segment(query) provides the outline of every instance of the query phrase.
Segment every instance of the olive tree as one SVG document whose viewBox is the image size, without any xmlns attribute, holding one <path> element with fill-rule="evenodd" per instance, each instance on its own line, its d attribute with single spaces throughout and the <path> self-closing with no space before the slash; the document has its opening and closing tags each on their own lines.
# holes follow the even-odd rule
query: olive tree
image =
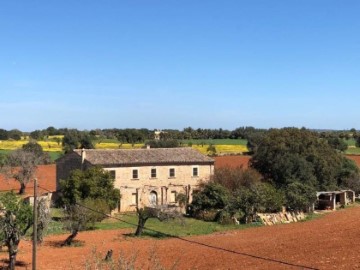
<svg viewBox="0 0 360 270">
<path fill-rule="evenodd" d="M 18 149 L 8 154 L 6 158 L 2 161 L 1 170 L 8 179 L 12 178 L 19 182 L 20 184 L 19 194 L 25 194 L 27 184 L 34 178 L 35 178 L 38 165 L 41 163 L 41 157 L 37 156 L 34 152 L 22 149 Z"/>
<path fill-rule="evenodd" d="M 0 235 L 1 239 L 5 244 L 8 250 L 9 260 L 9 269 L 11 270 L 15 269 L 16 257 L 19 249 L 18 247 L 21 239 L 26 233 L 32 224 L 32 210 L 30 205 L 26 204 L 22 199 L 18 197 L 12 192 L 8 192 L 0 195 Z"/>
</svg>

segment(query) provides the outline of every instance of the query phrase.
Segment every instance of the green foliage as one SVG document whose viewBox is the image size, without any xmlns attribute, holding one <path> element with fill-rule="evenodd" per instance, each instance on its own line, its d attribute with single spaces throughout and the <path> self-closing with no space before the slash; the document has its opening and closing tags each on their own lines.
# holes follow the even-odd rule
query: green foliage
<svg viewBox="0 0 360 270">
<path fill-rule="evenodd" d="M 228 189 L 231 192 L 240 188 L 245 187 L 250 187 L 261 182 L 262 176 L 258 172 L 253 169 L 249 168 L 238 167 L 234 168 L 227 167 L 223 168 L 217 168 L 214 173 L 212 177 L 212 181 L 221 185 Z"/>
<path fill-rule="evenodd" d="M 210 144 L 207 148 L 207 153 L 208 151 L 209 155 L 215 156 L 217 152 L 216 147 L 212 144 Z"/>
<path fill-rule="evenodd" d="M 258 170 L 266 179 L 270 179 L 275 183 L 277 187 L 284 188 L 291 183 L 297 181 L 321 190 L 327 190 L 336 189 L 339 173 L 341 170 L 344 160 L 342 154 L 331 147 L 325 139 L 321 139 L 317 133 L 305 129 L 287 128 L 282 129 L 272 129 L 264 135 L 251 160 L 251 166 Z"/>
<path fill-rule="evenodd" d="M 63 150 L 66 152 L 64 153 L 68 153 L 75 149 L 79 147 L 79 136 L 77 131 L 73 130 L 69 130 L 64 136 L 62 140 L 62 142 Z"/>
<path fill-rule="evenodd" d="M 26 203 L 19 197 L 13 192 L 0 193 L 0 207 L 1 211 L 5 213 L 5 215 L 10 213 L 16 217 L 16 229 L 20 232 L 25 232 L 28 227 L 32 222 L 32 209 L 30 205 Z M 0 222 L 5 222 L 5 217 L 0 214 Z M 1 225 L 0 228 L 4 228 Z M 21 234 L 24 235 L 25 233 Z"/>
<path fill-rule="evenodd" d="M 93 149 L 95 148 L 93 143 L 92 142 L 91 138 L 88 134 L 84 134 L 86 135 L 81 136 L 80 140 L 79 144 L 80 142 L 80 148 L 83 149 Z"/>
<path fill-rule="evenodd" d="M 191 215 L 196 216 L 200 211 L 214 209 L 222 209 L 227 205 L 229 201 L 230 195 L 229 191 L 224 187 L 219 184 L 215 183 L 210 183 L 203 185 L 201 190 L 193 195 L 193 199 L 191 205 Z"/>
<path fill-rule="evenodd" d="M 78 170 L 72 171 L 68 179 L 60 181 L 62 195 L 61 199 L 64 204 L 68 205 L 72 205 L 82 200 L 89 199 L 97 200 L 101 200 L 105 201 L 108 206 L 108 211 L 115 209 L 120 199 L 120 191 L 114 188 L 114 180 L 109 172 L 105 171 L 100 167 L 92 167 L 84 171 Z"/>
<path fill-rule="evenodd" d="M 176 201 L 179 205 L 181 207 L 185 206 L 188 202 L 188 198 L 186 194 L 180 192 L 180 193 L 177 194 L 175 199 Z"/>
<path fill-rule="evenodd" d="M 9 259 L 9 269 L 15 269 L 16 257 L 18 252 L 18 248 L 21 238 L 25 235 L 27 231 L 30 227 L 32 223 L 32 212 L 31 207 L 27 204 L 25 204 L 23 200 L 15 195 L 13 192 L 8 192 L 6 193 L 0 194 L 0 240 L 5 243 L 8 249 Z"/>
<path fill-rule="evenodd" d="M 230 202 L 226 210 L 233 215 L 237 215 L 241 220 L 241 222 L 246 223 L 255 219 L 255 214 L 258 212 L 275 212 L 280 211 L 285 202 L 284 194 L 281 190 L 277 190 L 275 187 L 270 184 L 266 183 L 259 183 L 261 184 L 256 184 L 250 187 L 243 187 L 238 189 L 233 192 Z"/>
<path fill-rule="evenodd" d="M 0 129 L 0 140 L 8 140 L 9 138 L 8 131 L 4 130 L 5 129 Z"/>
<path fill-rule="evenodd" d="M 286 196 L 287 206 L 292 209 L 297 210 L 308 211 L 309 209 L 316 200 L 316 191 L 314 187 L 303 183 L 298 182 L 294 182 L 290 184 L 289 184 L 286 189 Z"/>
<path fill-rule="evenodd" d="M 146 142 L 146 145 L 149 145 L 151 149 L 152 148 L 172 148 L 179 147 L 180 145 L 178 140 L 172 139 L 169 139 L 165 140 L 151 140 Z"/>
<path fill-rule="evenodd" d="M 328 142 L 330 146 L 337 150 L 342 151 L 340 152 L 345 152 L 347 150 L 348 146 L 346 142 L 342 139 L 338 137 L 332 136 L 326 140 L 328 141 Z"/>
<path fill-rule="evenodd" d="M 33 153 L 38 160 L 39 160 L 39 164 L 47 164 L 51 163 L 50 155 L 48 153 L 44 152 L 40 144 L 39 144 L 34 141 L 30 141 L 29 143 L 23 145 L 22 148 L 24 151 L 28 152 Z"/>
</svg>

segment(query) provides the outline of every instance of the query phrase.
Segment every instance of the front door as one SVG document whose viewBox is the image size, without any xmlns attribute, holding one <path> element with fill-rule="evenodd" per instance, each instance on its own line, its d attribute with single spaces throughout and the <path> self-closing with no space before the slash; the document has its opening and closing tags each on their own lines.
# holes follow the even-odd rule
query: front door
<svg viewBox="0 0 360 270">
<path fill-rule="evenodd" d="M 156 206 L 157 204 L 157 193 L 155 191 L 151 191 L 150 193 L 149 200 L 151 206 Z"/>
</svg>

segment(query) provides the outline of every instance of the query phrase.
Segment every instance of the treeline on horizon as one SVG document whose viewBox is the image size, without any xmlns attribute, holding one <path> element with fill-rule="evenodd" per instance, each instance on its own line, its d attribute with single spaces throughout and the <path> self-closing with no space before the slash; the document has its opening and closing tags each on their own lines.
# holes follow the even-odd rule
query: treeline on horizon
<svg viewBox="0 0 360 270">
<path fill-rule="evenodd" d="M 130 128 L 120 129 L 116 128 L 106 129 L 101 129 L 83 130 L 64 128 L 56 128 L 51 126 L 45 129 L 28 132 L 23 132 L 17 129 L 7 130 L 0 128 L 0 140 L 21 140 L 22 137 L 27 136 L 35 140 L 42 140 L 46 139 L 50 136 L 62 135 L 64 136 L 70 133 L 76 133 L 80 135 L 86 135 L 98 140 L 109 139 L 115 139 L 124 143 L 142 143 L 148 140 L 154 139 L 154 133 L 156 129 L 153 130 L 145 128 Z M 221 139 L 243 139 L 248 140 L 257 134 L 258 135 L 272 129 L 261 129 L 250 126 L 245 126 L 243 127 L 239 127 L 233 130 L 221 129 L 207 129 L 187 127 L 182 130 L 170 129 L 163 129 L 160 133 L 160 139 L 185 140 L 198 140 Z M 347 130 L 311 130 L 319 134 L 320 137 L 325 138 L 356 139 L 360 136 L 354 128 Z"/>
</svg>

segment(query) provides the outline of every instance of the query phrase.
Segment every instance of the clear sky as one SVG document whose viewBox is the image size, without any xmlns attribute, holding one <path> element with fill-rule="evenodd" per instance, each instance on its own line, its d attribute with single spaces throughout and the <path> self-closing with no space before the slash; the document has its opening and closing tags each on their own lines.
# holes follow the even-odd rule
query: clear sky
<svg viewBox="0 0 360 270">
<path fill-rule="evenodd" d="M 234 129 L 241 126 L 264 128 L 292 126 L 296 127 L 340 129 L 360 128 L 360 0 L 262 0 L 235 1 L 187 0 L 112 0 L 92 1 L 88 0 L 34 1 L 2 0 L 0 6 L 0 128 L 27 131 L 46 128 L 50 126 L 82 129 L 117 128 L 182 129 L 186 127 Z"/>
</svg>

